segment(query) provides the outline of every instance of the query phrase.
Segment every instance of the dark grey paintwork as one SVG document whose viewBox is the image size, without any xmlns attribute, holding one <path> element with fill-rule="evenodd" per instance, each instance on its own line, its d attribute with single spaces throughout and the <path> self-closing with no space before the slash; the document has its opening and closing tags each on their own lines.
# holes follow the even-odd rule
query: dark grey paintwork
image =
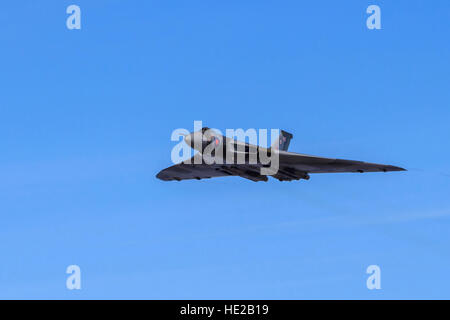
<svg viewBox="0 0 450 320">
<path fill-rule="evenodd" d="M 320 157 L 279 150 L 279 171 L 271 176 L 281 181 L 287 181 L 303 179 L 308 180 L 310 173 L 336 173 L 351 172 L 355 173 L 372 172 L 405 171 L 403 168 L 389 165 L 370 163 L 358 161 Z M 203 179 L 215 177 L 234 176 L 239 176 L 254 181 L 268 181 L 267 175 L 260 175 L 261 164 L 238 164 L 234 163 L 216 164 L 206 164 L 200 151 L 195 156 L 188 160 L 160 171 L 156 177 L 164 181 L 194 179 Z M 191 147 L 195 138 L 205 139 L 201 132 L 196 132 L 186 137 L 185 140 Z M 286 140 L 282 141 L 284 135 L 288 137 L 287 146 L 292 135 L 286 132 L 281 133 L 279 146 L 283 145 Z M 225 144 L 236 143 L 236 140 L 221 136 Z M 254 148 L 254 150 L 260 147 L 244 144 Z M 202 163 L 195 164 L 197 161 Z"/>
</svg>

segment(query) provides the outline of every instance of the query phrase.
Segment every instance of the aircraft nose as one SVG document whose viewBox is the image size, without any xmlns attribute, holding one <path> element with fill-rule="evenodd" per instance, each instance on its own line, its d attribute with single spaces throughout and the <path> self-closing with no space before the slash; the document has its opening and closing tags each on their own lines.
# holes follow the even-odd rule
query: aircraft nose
<svg viewBox="0 0 450 320">
<path fill-rule="evenodd" d="M 185 143 L 189 146 L 193 145 L 192 144 L 192 134 L 187 134 L 184 139 Z"/>
</svg>

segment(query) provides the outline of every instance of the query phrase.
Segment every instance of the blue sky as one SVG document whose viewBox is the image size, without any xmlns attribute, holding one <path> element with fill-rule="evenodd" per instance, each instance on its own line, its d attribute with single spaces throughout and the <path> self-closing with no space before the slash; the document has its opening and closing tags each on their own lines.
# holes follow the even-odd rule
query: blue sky
<svg viewBox="0 0 450 320">
<path fill-rule="evenodd" d="M 0 255 L 0 298 L 124 299 L 367 299 L 450 298 L 449 285 L 450 170 L 449 165 L 450 70 L 449 1 L 188 1 L 29 1 L 2 2 L 0 13 L 0 111 Z M 237 177 L 199 181 L 165 182 L 155 179 L 156 172 L 170 165 L 171 133 L 176 128 L 192 129 L 194 119 L 214 128 L 280 128 L 295 134 L 289 150 L 303 153 L 399 165 L 410 171 L 384 174 L 313 174 L 310 181 L 254 183 Z M 80 265 L 83 289 L 70 291 L 65 288 L 67 265 Z M 81 6 L 82 30 L 66 29 L 66 7 L 72 4 Z M 382 290 L 367 290 L 365 269 L 372 264 L 380 265 Z M 382 30 L 366 29 L 366 7 L 371 4 L 380 5 Z"/>
</svg>

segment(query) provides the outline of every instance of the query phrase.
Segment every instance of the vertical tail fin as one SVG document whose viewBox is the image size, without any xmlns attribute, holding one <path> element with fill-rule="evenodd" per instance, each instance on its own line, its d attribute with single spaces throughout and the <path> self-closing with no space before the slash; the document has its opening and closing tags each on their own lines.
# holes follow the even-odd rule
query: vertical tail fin
<svg viewBox="0 0 450 320">
<path fill-rule="evenodd" d="M 280 130 L 280 134 L 277 140 L 272 144 L 271 148 L 281 150 L 283 151 L 287 151 L 289 146 L 290 141 L 293 137 L 293 135 L 283 130 Z"/>
</svg>

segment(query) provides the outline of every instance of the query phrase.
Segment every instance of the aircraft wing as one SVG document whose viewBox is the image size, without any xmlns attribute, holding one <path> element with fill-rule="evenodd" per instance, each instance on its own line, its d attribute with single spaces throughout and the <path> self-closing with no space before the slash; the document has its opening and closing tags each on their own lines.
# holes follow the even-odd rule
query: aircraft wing
<svg viewBox="0 0 450 320">
<path fill-rule="evenodd" d="M 312 173 L 330 173 L 353 172 L 377 172 L 400 171 L 405 171 L 405 169 L 390 165 L 370 163 L 359 161 L 339 159 L 319 157 L 315 156 L 300 154 L 289 152 L 280 152 L 279 157 L 280 168 L 292 168 L 303 172 Z"/>
<path fill-rule="evenodd" d="M 197 153 L 196 155 L 188 160 L 167 168 L 159 172 L 156 177 L 165 181 L 177 180 L 178 181 L 192 179 L 196 179 L 198 180 L 216 177 L 231 176 L 239 176 L 254 181 L 266 181 L 268 180 L 267 176 L 261 176 L 259 173 L 259 166 L 253 166 L 248 164 L 236 165 L 214 164 L 216 163 L 209 164 L 205 162 L 201 154 Z"/>
</svg>

